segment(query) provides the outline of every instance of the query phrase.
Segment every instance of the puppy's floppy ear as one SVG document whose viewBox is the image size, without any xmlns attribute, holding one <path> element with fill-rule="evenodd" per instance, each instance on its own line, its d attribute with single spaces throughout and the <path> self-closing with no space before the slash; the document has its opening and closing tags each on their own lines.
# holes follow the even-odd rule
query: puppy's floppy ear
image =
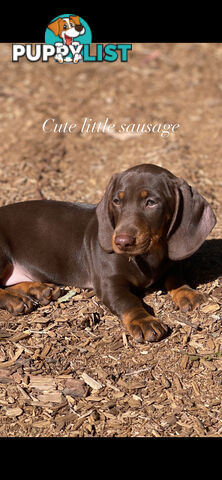
<svg viewBox="0 0 222 480">
<path fill-rule="evenodd" d="M 216 218 L 212 209 L 208 203 L 194 188 L 190 186 L 182 179 L 176 179 L 176 201 L 174 214 L 168 232 L 168 255 L 171 260 L 180 260 L 191 256 L 202 244 L 216 223 Z"/>
<path fill-rule="evenodd" d="M 59 35 L 60 29 L 61 20 L 63 19 L 59 18 L 58 19 L 48 25 L 48 28 L 53 31 L 53 33 L 57 36 Z"/>
<path fill-rule="evenodd" d="M 96 210 L 97 217 L 98 221 L 98 238 L 100 245 L 105 251 L 110 253 L 113 251 L 112 244 L 112 237 L 114 229 L 112 222 L 112 213 L 110 209 L 110 202 L 118 174 L 114 174 L 111 178 L 104 195 L 102 199 L 98 204 Z"/>
</svg>

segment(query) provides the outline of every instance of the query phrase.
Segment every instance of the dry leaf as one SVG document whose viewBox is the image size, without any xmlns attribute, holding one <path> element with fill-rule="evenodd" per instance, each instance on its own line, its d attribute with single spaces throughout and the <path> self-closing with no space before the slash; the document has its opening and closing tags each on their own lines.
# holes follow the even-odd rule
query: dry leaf
<svg viewBox="0 0 222 480">
<path fill-rule="evenodd" d="M 76 290 L 69 290 L 65 295 L 61 297 L 57 300 L 59 304 L 60 303 L 69 301 L 72 297 L 76 295 L 77 291 L 76 293 Z"/>
</svg>

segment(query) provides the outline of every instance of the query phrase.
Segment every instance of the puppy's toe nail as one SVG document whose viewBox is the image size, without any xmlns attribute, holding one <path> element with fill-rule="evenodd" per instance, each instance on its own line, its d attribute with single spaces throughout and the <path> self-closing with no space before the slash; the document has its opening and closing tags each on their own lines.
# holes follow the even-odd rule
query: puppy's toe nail
<svg viewBox="0 0 222 480">
<path fill-rule="evenodd" d="M 134 337 L 137 343 L 143 343 L 144 341 L 142 333 L 140 334 L 135 337 Z"/>
<path fill-rule="evenodd" d="M 143 333 L 141 328 L 138 326 L 134 326 L 133 329 L 132 333 L 134 340 L 138 343 L 143 343 L 144 341 Z"/>
<path fill-rule="evenodd" d="M 48 287 L 44 289 L 43 292 L 43 296 L 47 298 L 49 298 L 51 294 L 51 293 L 53 290 L 53 288 L 52 287 Z"/>
<path fill-rule="evenodd" d="M 153 329 L 149 336 L 148 341 L 151 342 L 155 342 L 157 339 L 157 334 Z"/>
</svg>

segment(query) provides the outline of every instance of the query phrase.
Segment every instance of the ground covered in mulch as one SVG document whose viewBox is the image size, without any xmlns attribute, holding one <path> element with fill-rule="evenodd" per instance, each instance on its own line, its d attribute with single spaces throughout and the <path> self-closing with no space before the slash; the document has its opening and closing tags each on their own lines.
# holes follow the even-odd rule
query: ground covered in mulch
<svg viewBox="0 0 222 480">
<path fill-rule="evenodd" d="M 156 344 L 138 344 L 122 329 L 116 316 L 112 315 L 92 291 L 79 289 L 77 285 L 68 286 L 62 297 L 51 305 L 42 307 L 28 315 L 16 317 L 4 311 L 0 311 L 0 436 L 63 437 L 219 437 L 222 432 L 221 396 L 222 388 L 222 326 L 221 322 L 222 288 L 222 230 L 221 199 L 222 144 L 221 135 L 222 97 L 222 48 L 220 44 L 134 44 L 128 63 L 62 65 L 51 62 L 46 64 L 23 61 L 12 65 L 10 46 L 1 44 L 1 79 L 0 88 L 1 111 L 0 116 L 0 171 L 1 205 L 24 200 L 44 198 L 95 203 L 99 201 L 112 174 L 139 163 L 152 163 L 167 168 L 193 185 L 212 205 L 217 216 L 217 224 L 207 241 L 193 257 L 183 262 L 183 268 L 191 284 L 206 295 L 206 300 L 197 311 L 186 314 L 178 312 L 160 284 L 144 299 L 170 328 L 170 336 Z M 144 124 L 179 124 L 175 132 L 161 137 L 161 130 L 148 133 L 134 133 L 132 125 Z M 71 133 L 43 132 L 42 125 L 50 117 L 58 124 L 76 124 Z M 85 118 L 98 123 L 108 121 L 102 132 L 80 132 Z M 118 130 L 122 123 L 131 126 L 128 133 Z M 106 126 L 111 123 L 116 125 L 113 129 Z"/>
</svg>

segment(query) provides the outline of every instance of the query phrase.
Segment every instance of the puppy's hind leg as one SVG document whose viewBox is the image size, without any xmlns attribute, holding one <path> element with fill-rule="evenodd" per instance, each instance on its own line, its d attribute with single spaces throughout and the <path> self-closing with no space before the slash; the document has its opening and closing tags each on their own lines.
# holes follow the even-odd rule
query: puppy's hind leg
<svg viewBox="0 0 222 480">
<path fill-rule="evenodd" d="M 4 253 L 2 248 L 0 246 L 0 309 L 4 309 L 15 315 L 29 313 L 35 308 L 40 305 L 47 305 L 51 300 L 55 300 L 63 293 L 63 288 L 50 283 L 46 283 L 27 281 L 21 281 L 21 275 L 20 277 L 20 281 L 16 279 L 19 278 L 16 274 L 16 269 L 11 260 Z M 8 282 L 10 285 L 10 280 L 15 283 L 10 286 L 5 286 Z"/>
<path fill-rule="evenodd" d="M 33 310 L 34 306 L 33 302 L 30 298 L 25 298 L 21 295 L 16 294 L 13 292 L 8 292 L 8 289 L 3 287 L 9 277 L 11 276 L 13 269 L 13 265 L 7 256 L 3 252 L 1 247 L 0 249 L 0 309 L 5 309 L 12 313 L 16 315 L 22 313 L 28 313 Z"/>
<path fill-rule="evenodd" d="M 57 300 L 63 293 L 64 287 L 60 286 L 50 283 L 45 283 L 30 281 L 24 281 L 7 288 L 6 290 L 9 294 L 21 296 L 27 298 L 33 302 L 34 306 L 39 306 L 39 305 L 43 306 L 47 305 L 52 301 Z"/>
</svg>

